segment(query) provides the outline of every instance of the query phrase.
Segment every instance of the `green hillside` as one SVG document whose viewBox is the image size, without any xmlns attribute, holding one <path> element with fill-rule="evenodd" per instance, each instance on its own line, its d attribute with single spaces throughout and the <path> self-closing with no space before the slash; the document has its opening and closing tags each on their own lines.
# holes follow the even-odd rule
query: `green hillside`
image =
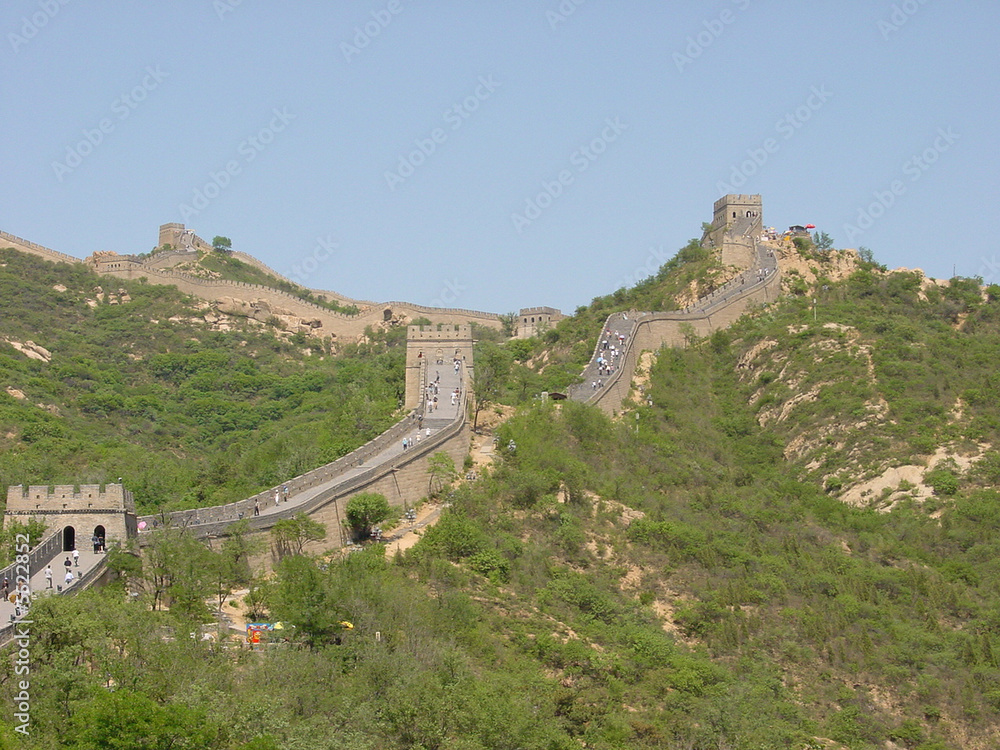
<svg viewBox="0 0 1000 750">
<path fill-rule="evenodd" d="M 614 421 L 580 403 L 537 403 L 531 389 L 573 360 L 583 343 L 570 334 L 588 315 L 599 324 L 610 305 L 670 295 L 707 269 L 711 259 L 691 258 L 615 302 L 599 301 L 536 342 L 483 342 L 484 360 L 501 380 L 492 397 L 522 405 L 498 431 L 498 461 L 477 480 L 454 487 L 449 507 L 412 550 L 386 561 L 377 545 L 335 561 L 289 556 L 268 581 L 247 572 L 245 541 L 238 533 L 212 551 L 179 534 L 162 533 L 143 568 L 125 555 L 112 561 L 133 585 L 167 574 L 172 611 L 149 611 L 149 600 L 123 597 L 122 582 L 77 597 L 48 600 L 33 607 L 33 748 L 99 748 L 112 735 L 125 747 L 155 736 L 162 746 L 263 750 L 282 748 L 586 748 L 988 750 L 1000 746 L 1000 516 L 996 357 L 1000 339 L 1000 290 L 963 279 L 933 285 L 910 273 L 886 273 L 870 262 L 842 283 L 823 277 L 823 257 L 814 257 L 818 280 L 687 349 L 660 351 L 649 368 L 645 396 Z M 255 617 L 285 622 L 290 644 L 257 653 L 222 649 L 188 637 L 208 615 L 201 602 L 250 579 Z M 256 330 L 242 332 L 229 357 L 252 348 L 259 378 L 317 371 L 371 379 L 359 392 L 390 386 L 391 342 L 335 360 L 308 357 Z M 195 328 L 174 322 L 167 350 L 144 349 L 142 362 L 166 356 L 147 376 L 162 399 L 200 384 L 196 357 L 231 351 L 217 345 L 173 359 Z M 36 369 L 36 388 L 70 387 L 49 375 L 68 333 L 32 339 L 53 351 L 53 363 L 37 363 L 5 350 L 5 359 Z M 217 448 L 239 457 L 241 428 L 197 436 L 210 462 Z M 135 285 L 130 304 L 166 305 L 170 290 Z M 851 501 L 851 493 L 909 466 L 918 472 Z M 50 303 L 95 319 L 104 307 Z M 291 410 L 306 431 L 320 415 Z M 40 276 L 35 295 L 46 300 L 53 279 Z M 8 444 L 27 454 L 34 444 L 17 435 Z M 147 444 L 184 446 L 171 432 Z M 84 410 L 66 400 L 68 414 L 85 423 Z M 6 408 L 28 409 L 41 390 Z M 204 417 L 203 431 L 220 422 L 221 410 Z M 13 699 L 15 681 L 7 679 L 0 692 Z M 127 305 L 102 314 L 116 321 Z"/>
<path fill-rule="evenodd" d="M 99 277 L 80 265 L 55 264 L 15 251 L 0 251 L 0 434 L 0 485 L 39 483 L 81 483 L 123 480 L 135 494 L 141 511 L 212 505 L 236 500 L 336 458 L 372 438 L 393 422 L 403 386 L 403 348 L 399 335 L 331 356 L 314 338 L 282 335 L 275 329 L 235 317 L 225 320 L 230 330 L 213 330 L 205 315 L 217 320 L 207 304 L 184 296 L 174 288 Z M 51 353 L 49 360 L 31 358 L 13 346 L 31 341 Z"/>
<path fill-rule="evenodd" d="M 207 271 L 210 277 L 269 287 L 283 291 L 304 300 L 336 312 L 351 315 L 358 314 L 357 306 L 344 306 L 321 295 L 317 295 L 303 287 L 284 280 L 246 263 L 226 252 L 212 252 L 198 251 L 197 260 L 190 262 L 180 269 L 200 275 L 200 271 Z"/>
</svg>

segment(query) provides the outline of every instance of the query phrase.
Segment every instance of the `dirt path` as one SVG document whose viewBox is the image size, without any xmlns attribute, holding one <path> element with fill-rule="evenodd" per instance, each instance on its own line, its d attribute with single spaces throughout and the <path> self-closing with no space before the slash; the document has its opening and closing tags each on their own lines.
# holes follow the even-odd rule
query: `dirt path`
<svg viewBox="0 0 1000 750">
<path fill-rule="evenodd" d="M 398 551 L 404 551 L 415 545 L 420 538 L 420 532 L 425 528 L 433 525 L 440 517 L 441 512 L 447 504 L 429 502 L 424 504 L 417 513 L 416 519 L 392 530 L 387 537 L 389 541 L 385 545 L 386 554 L 391 557 Z"/>
</svg>

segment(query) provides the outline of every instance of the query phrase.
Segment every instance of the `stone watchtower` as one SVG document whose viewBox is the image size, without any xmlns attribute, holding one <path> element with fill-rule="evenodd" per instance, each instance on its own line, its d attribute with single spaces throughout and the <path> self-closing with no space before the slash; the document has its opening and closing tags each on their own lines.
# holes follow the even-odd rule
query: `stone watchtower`
<svg viewBox="0 0 1000 750">
<path fill-rule="evenodd" d="M 453 325 L 447 324 L 422 326 L 408 326 L 407 335 L 405 409 L 417 408 L 421 401 L 421 375 L 428 362 L 449 364 L 456 358 L 463 361 L 467 373 L 471 380 L 473 373 L 473 339 L 470 324 Z"/>
<path fill-rule="evenodd" d="M 191 230 L 187 229 L 183 223 L 167 223 L 159 226 L 158 249 L 169 244 L 175 251 L 186 251 L 193 252 L 197 250 L 212 251 L 211 245 L 198 236 Z"/>
<path fill-rule="evenodd" d="M 107 484 L 103 488 L 99 485 L 61 486 L 12 486 L 8 488 L 7 504 L 4 516 L 4 527 L 15 521 L 24 522 L 34 518 L 47 524 L 46 535 L 59 530 L 62 534 L 62 550 L 68 551 L 89 545 L 95 535 L 107 543 L 113 541 L 123 542 L 137 534 L 137 522 L 133 495 L 120 484 Z M 31 540 L 35 543 L 42 540 Z"/>
<path fill-rule="evenodd" d="M 528 338 L 539 335 L 550 329 L 559 321 L 565 317 L 559 310 L 549 307 L 533 307 L 531 308 L 523 308 L 519 311 L 516 338 Z"/>
<path fill-rule="evenodd" d="M 728 194 L 715 201 L 714 208 L 712 226 L 709 236 L 716 247 L 721 246 L 726 233 L 730 232 L 741 237 L 744 233 L 754 236 L 760 235 L 763 229 L 762 210 L 762 200 L 760 195 Z"/>
</svg>

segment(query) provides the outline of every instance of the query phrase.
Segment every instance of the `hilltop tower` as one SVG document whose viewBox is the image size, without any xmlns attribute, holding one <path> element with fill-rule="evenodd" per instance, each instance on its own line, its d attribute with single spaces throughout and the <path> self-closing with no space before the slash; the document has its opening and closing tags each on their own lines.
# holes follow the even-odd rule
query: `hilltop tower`
<svg viewBox="0 0 1000 750">
<path fill-rule="evenodd" d="M 158 249 L 169 244 L 175 251 L 183 251 L 194 252 L 197 250 L 212 251 L 211 245 L 195 234 L 193 230 L 187 229 L 183 223 L 167 223 L 159 226 Z"/>
<path fill-rule="evenodd" d="M 107 484 L 103 488 L 99 485 L 61 486 L 12 486 L 8 488 L 7 504 L 3 519 L 4 527 L 15 521 L 24 522 L 32 518 L 42 521 L 48 525 L 47 534 L 61 530 L 63 551 L 71 551 L 78 545 L 85 547 L 91 543 L 92 537 L 97 536 L 106 542 L 115 541 L 123 542 L 137 534 L 137 522 L 133 495 L 120 484 Z M 42 540 L 31 540 L 35 543 Z"/>
<path fill-rule="evenodd" d="M 565 317 L 560 311 L 553 307 L 541 307 L 523 308 L 519 311 L 516 338 L 529 338 L 540 334 L 548 330 Z"/>
<path fill-rule="evenodd" d="M 762 211 L 762 199 L 760 195 L 734 194 L 728 194 L 715 201 L 713 214 L 712 229 L 708 236 L 716 247 L 721 246 L 726 233 L 730 232 L 738 236 L 744 235 L 755 236 L 760 234 L 763 228 Z"/>
<path fill-rule="evenodd" d="M 471 381 L 473 370 L 473 339 L 470 324 L 451 325 L 447 324 L 422 326 L 410 325 L 407 330 L 405 409 L 413 409 L 421 403 L 421 374 L 429 363 L 433 365 L 439 363 L 443 366 L 449 366 L 455 358 L 463 361 L 466 372 Z"/>
</svg>

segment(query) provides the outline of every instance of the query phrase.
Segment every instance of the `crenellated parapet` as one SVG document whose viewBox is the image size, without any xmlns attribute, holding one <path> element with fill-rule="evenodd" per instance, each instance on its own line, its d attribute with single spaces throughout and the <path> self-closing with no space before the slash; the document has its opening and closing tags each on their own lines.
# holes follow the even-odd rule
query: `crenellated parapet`
<svg viewBox="0 0 1000 750">
<path fill-rule="evenodd" d="M 63 529 L 65 550 L 72 549 L 76 544 L 87 545 L 95 535 L 109 541 L 124 541 L 137 533 L 134 496 L 122 484 L 86 485 L 21 485 L 8 487 L 4 525 L 34 519 L 45 523 L 50 532 Z"/>
<path fill-rule="evenodd" d="M 421 400 L 421 378 L 428 365 L 450 366 L 455 360 L 461 361 L 467 373 L 472 377 L 473 369 L 473 338 L 470 324 L 439 324 L 426 326 L 412 325 L 407 327 L 405 408 L 410 409 L 417 407 Z"/>
</svg>

